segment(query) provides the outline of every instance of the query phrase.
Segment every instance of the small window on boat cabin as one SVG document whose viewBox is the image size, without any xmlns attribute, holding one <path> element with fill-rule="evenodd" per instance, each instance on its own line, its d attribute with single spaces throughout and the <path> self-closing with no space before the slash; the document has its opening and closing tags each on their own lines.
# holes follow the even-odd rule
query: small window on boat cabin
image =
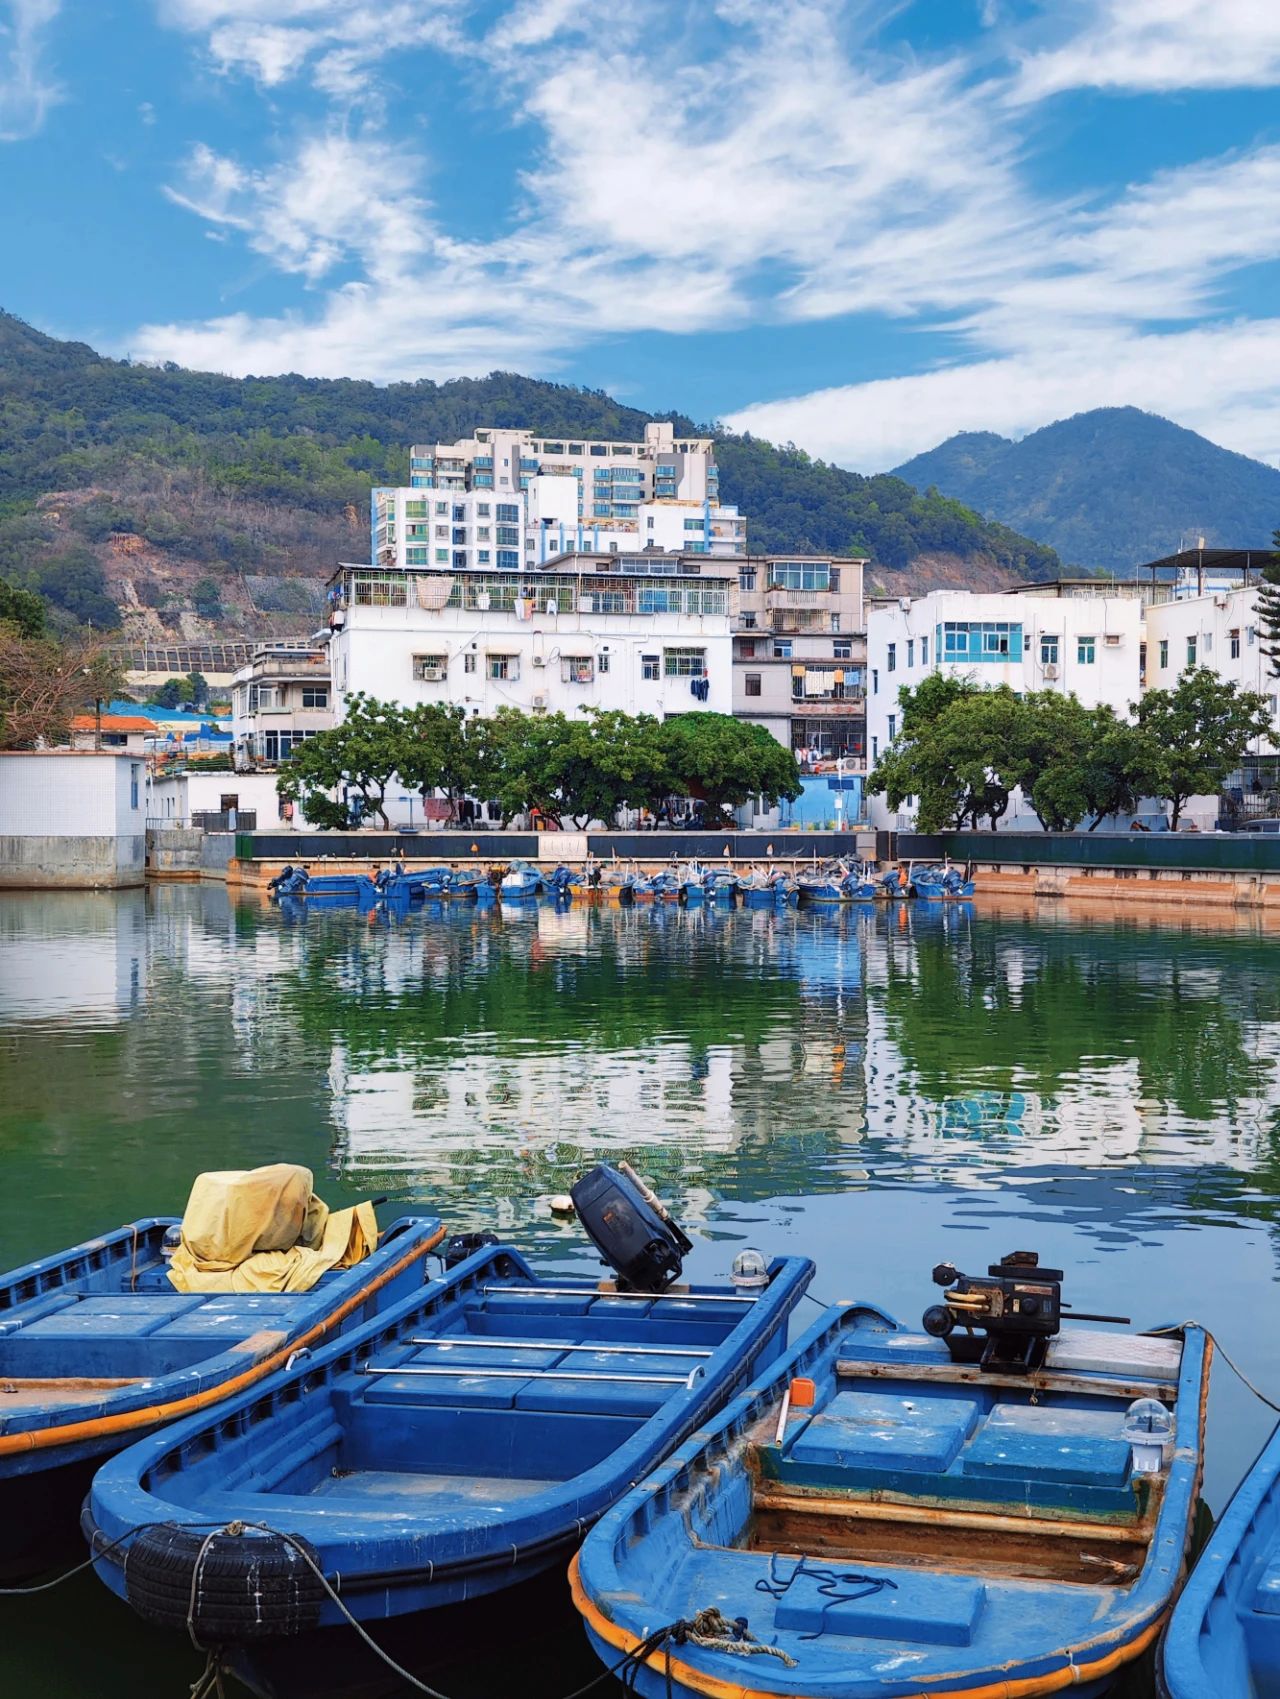
<svg viewBox="0 0 1280 1699">
<path fill-rule="evenodd" d="M 1059 661 L 1059 638 L 1057 634 L 1042 634 L 1040 638 L 1040 660 L 1042 665 L 1056 665 Z"/>
<path fill-rule="evenodd" d="M 1092 636 L 1079 636 L 1077 640 L 1077 660 L 1079 664 L 1093 664 L 1096 659 L 1096 638 Z"/>
<path fill-rule="evenodd" d="M 654 654 L 647 654 L 642 656 L 642 680 L 657 681 L 661 676 L 661 656 Z"/>
<path fill-rule="evenodd" d="M 749 673 L 744 675 L 744 696 L 749 697 L 760 697 L 762 693 L 762 675 L 757 673 Z"/>
<path fill-rule="evenodd" d="M 500 654 L 488 653 L 487 658 L 487 675 L 490 680 L 517 681 L 520 676 L 519 654 Z"/>
</svg>

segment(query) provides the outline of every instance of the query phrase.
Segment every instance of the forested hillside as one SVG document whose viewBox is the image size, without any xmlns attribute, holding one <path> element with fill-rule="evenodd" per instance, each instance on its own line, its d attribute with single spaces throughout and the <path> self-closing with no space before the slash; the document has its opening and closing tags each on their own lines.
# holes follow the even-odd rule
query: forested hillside
<svg viewBox="0 0 1280 1699">
<path fill-rule="evenodd" d="M 530 427 L 545 434 L 638 438 L 650 416 L 597 393 L 500 372 L 481 379 L 389 385 L 290 376 L 245 379 L 109 360 L 85 345 L 53 339 L 0 313 L 0 575 L 40 591 L 63 619 L 109 626 L 124 618 L 132 634 L 204 636 L 217 631 L 295 629 L 315 607 L 318 587 L 339 557 L 366 556 L 370 485 L 407 481 L 407 449 L 413 441 L 452 441 L 482 424 Z M 931 491 L 924 495 L 892 476 L 866 478 L 753 439 L 720 434 L 721 499 L 738 503 L 750 518 L 753 548 L 867 553 L 890 573 L 925 562 L 937 577 L 978 582 L 1051 574 L 1057 567 L 1053 553 Z M 680 415 L 666 415 L 691 434 L 700 427 Z"/>
<path fill-rule="evenodd" d="M 1051 545 L 1066 563 L 1127 575 L 1140 563 L 1165 556 L 1202 535 L 1210 547 L 1266 547 L 1280 520 L 1280 470 L 1219 447 L 1196 433 L 1134 408 L 1096 409 L 1052 424 L 1015 443 L 992 433 L 962 433 L 897 468 L 898 476 L 935 487 Z"/>
</svg>

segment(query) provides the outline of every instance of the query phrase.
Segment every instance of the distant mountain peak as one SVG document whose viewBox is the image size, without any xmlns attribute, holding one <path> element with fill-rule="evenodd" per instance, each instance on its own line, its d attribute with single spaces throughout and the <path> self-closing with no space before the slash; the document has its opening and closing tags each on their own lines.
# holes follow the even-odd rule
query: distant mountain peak
<svg viewBox="0 0 1280 1699">
<path fill-rule="evenodd" d="M 1217 546 L 1266 547 L 1280 520 L 1280 471 L 1215 444 L 1184 426 L 1133 406 L 1097 408 L 1053 422 L 1014 442 L 990 432 L 963 432 L 894 469 L 897 475 L 921 488 L 932 487 L 1055 549 L 1070 566 L 1127 574 L 1144 562 L 1173 552 L 1190 532 Z"/>
</svg>

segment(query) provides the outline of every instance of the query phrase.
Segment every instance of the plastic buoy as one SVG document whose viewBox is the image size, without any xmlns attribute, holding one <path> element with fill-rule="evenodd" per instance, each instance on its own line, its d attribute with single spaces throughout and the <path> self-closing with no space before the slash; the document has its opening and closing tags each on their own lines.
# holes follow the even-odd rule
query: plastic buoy
<svg viewBox="0 0 1280 1699">
<path fill-rule="evenodd" d="M 575 1213 L 575 1208 L 572 1198 L 566 1194 L 558 1194 L 551 1197 L 549 1201 L 549 1207 L 553 1214 L 564 1215 L 571 1215 Z"/>
</svg>

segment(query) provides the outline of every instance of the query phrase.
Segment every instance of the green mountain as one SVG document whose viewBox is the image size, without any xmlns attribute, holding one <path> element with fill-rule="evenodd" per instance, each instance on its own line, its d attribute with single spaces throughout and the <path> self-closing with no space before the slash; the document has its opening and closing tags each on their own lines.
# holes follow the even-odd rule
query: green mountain
<svg viewBox="0 0 1280 1699">
<path fill-rule="evenodd" d="M 1152 414 L 1128 407 L 1092 410 L 1055 423 L 1014 442 L 991 433 L 962 433 L 896 468 L 896 475 L 924 489 L 936 488 L 1053 547 L 1064 562 L 1128 576 L 1138 564 L 1164 556 L 1202 536 L 1209 546 L 1266 547 L 1280 521 L 1280 470 L 1221 448 L 1199 435 Z"/>
<path fill-rule="evenodd" d="M 318 608 L 321 584 L 338 558 L 367 558 L 369 487 L 407 481 L 410 443 L 455 440 L 481 424 L 529 427 L 552 436 L 639 438 L 650 416 L 595 392 L 499 372 L 482 379 L 391 384 L 285 376 L 247 379 L 108 359 L 82 343 L 58 341 L 0 312 L 0 575 L 40 591 L 63 618 L 107 626 L 123 621 L 134 638 L 296 629 Z M 981 518 L 958 501 L 918 491 L 895 476 L 864 477 L 755 439 L 717 432 L 722 500 L 738 503 L 751 519 L 750 543 L 757 550 L 865 553 L 889 573 L 919 569 L 944 581 L 982 583 L 1055 573 L 1054 552 Z M 682 432 L 700 429 L 689 419 L 671 413 Z"/>
</svg>

